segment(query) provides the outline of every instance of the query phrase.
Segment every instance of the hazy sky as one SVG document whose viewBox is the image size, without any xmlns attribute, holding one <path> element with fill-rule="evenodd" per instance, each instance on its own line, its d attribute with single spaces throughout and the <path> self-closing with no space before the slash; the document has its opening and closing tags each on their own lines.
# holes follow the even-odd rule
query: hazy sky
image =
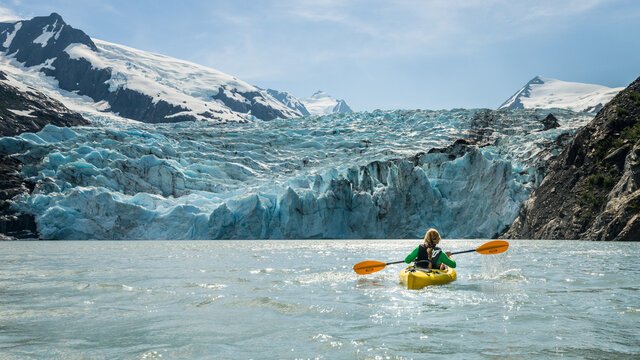
<svg viewBox="0 0 640 360">
<path fill-rule="evenodd" d="M 482 107 L 495 108 L 536 75 L 564 80 L 599 84 L 614 87 L 627 85 L 640 75 L 640 0 L 555 0 L 551 1 L 487 0 L 388 0 L 291 0 L 217 1 L 205 0 L 159 1 L 127 0 L 98 1 L 94 0 L 15 0 L 0 2 L 0 19 L 28 18 L 59 12 L 67 23 L 86 32 L 91 37 L 188 60 L 220 70 L 257 86 L 287 91 L 298 97 L 307 97 L 319 89 L 346 100 L 354 110 L 393 109 L 438 109 L 458 107 Z"/>
</svg>

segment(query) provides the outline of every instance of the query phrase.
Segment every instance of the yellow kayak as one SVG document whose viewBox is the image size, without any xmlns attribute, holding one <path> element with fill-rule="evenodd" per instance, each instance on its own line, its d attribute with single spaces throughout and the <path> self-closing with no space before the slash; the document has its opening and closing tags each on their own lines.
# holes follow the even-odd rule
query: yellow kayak
<svg viewBox="0 0 640 360">
<path fill-rule="evenodd" d="M 409 266 L 402 270 L 399 275 L 401 282 L 407 286 L 407 289 L 420 289 L 429 285 L 442 285 L 456 280 L 457 275 L 453 268 L 449 267 L 445 270 L 425 269 L 413 266 Z"/>
</svg>

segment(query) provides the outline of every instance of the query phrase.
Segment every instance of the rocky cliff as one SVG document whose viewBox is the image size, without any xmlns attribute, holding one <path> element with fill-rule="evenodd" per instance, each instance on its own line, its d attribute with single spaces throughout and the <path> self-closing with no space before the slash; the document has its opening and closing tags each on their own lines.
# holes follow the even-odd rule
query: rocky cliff
<svg viewBox="0 0 640 360">
<path fill-rule="evenodd" d="M 68 126 L 88 124 L 88 122 L 80 115 L 70 110 L 58 101 L 53 99 L 34 89 L 26 87 L 10 77 L 5 73 L 0 70 L 0 137 L 7 136 L 14 136 L 24 132 L 37 132 L 48 124 L 59 126 Z"/>
<path fill-rule="evenodd" d="M 579 131 L 566 149 L 552 162 L 543 181 L 521 208 L 517 218 L 503 236 L 505 238 L 615 240 L 631 241 L 640 239 L 640 77 L 613 98 L 597 115 L 592 122 Z"/>
<path fill-rule="evenodd" d="M 82 125 L 89 123 L 80 115 L 71 111 L 59 102 L 33 89 L 26 87 L 4 73 L 0 71 L 0 137 L 16 135 L 25 132 L 37 132 L 49 124 L 64 126 Z M 34 185 L 24 180 L 20 174 L 22 164 L 19 160 L 0 153 L 0 239 L 15 238 L 37 238 L 37 230 L 33 215 L 16 212 L 11 206 L 10 199 L 33 190 Z"/>
</svg>

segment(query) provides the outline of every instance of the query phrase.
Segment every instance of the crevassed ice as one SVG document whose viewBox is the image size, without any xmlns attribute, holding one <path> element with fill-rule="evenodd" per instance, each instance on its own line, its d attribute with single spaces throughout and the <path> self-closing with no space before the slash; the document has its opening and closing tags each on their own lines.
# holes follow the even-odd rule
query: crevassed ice
<svg viewBox="0 0 640 360">
<path fill-rule="evenodd" d="M 279 120 L 222 126 L 204 122 L 168 124 L 149 124 L 100 120 L 93 126 L 69 129 L 47 126 L 40 133 L 0 139 L 0 152 L 16 156 L 24 162 L 23 173 L 38 184 L 32 194 L 18 199 L 14 204 L 18 209 L 35 215 L 41 236 L 47 239 L 198 239 L 311 238 L 421 238 L 428 227 L 435 227 L 448 238 L 491 237 L 513 221 L 521 204 L 542 179 L 544 162 L 560 150 L 562 144 L 554 140 L 562 133 L 573 132 L 593 118 L 588 114 L 554 110 L 561 127 L 543 132 L 540 121 L 549 112 L 541 110 L 500 111 L 459 109 L 448 111 L 381 111 Z M 450 146 L 459 137 L 479 144 L 460 154 L 428 152 L 431 148 Z"/>
</svg>

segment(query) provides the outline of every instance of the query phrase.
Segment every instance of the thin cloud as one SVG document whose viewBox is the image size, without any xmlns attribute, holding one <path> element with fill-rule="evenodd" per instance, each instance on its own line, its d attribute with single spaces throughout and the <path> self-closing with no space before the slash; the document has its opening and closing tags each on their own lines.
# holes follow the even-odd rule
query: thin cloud
<svg viewBox="0 0 640 360">
<path fill-rule="evenodd" d="M 595 10 L 604 0 L 575 0 L 560 2 L 547 0 L 536 2 L 505 0 L 469 0 L 452 2 L 448 0 L 415 1 L 411 0 L 357 0 L 349 1 L 327 0 L 275 0 L 251 7 L 251 11 L 238 12 L 235 7 L 211 7 L 211 18 L 224 25 L 224 33 L 234 34 L 233 40 L 216 39 L 219 43 L 202 52 L 206 63 L 249 80 L 272 78 L 297 68 L 300 72 L 322 63 L 328 64 L 342 61 L 404 58 L 426 58 L 471 55 L 486 47 L 532 35 L 552 32 L 565 25 L 561 18 Z"/>
<path fill-rule="evenodd" d="M 4 7 L 0 7 L 0 22 L 11 22 L 15 21 L 22 20 L 22 18 L 16 14 L 11 9 Z"/>
<path fill-rule="evenodd" d="M 563 26 L 557 22 L 561 18 L 593 10 L 605 2 L 604 0 L 544 1 L 536 2 L 505 0 L 472 0 L 451 2 L 447 0 L 417 1 L 354 1 L 348 2 L 328 0 L 322 1 L 295 1 L 280 2 L 280 8 L 287 8 L 290 22 L 302 20 L 323 23 L 327 26 L 339 25 L 345 29 L 345 37 L 352 35 L 365 35 L 369 41 L 361 42 L 360 47 L 375 46 L 381 42 L 395 53 L 415 54 L 417 51 L 430 49 L 444 51 L 476 49 L 494 43 L 511 40 L 530 34 L 549 31 L 550 27 Z"/>
</svg>

